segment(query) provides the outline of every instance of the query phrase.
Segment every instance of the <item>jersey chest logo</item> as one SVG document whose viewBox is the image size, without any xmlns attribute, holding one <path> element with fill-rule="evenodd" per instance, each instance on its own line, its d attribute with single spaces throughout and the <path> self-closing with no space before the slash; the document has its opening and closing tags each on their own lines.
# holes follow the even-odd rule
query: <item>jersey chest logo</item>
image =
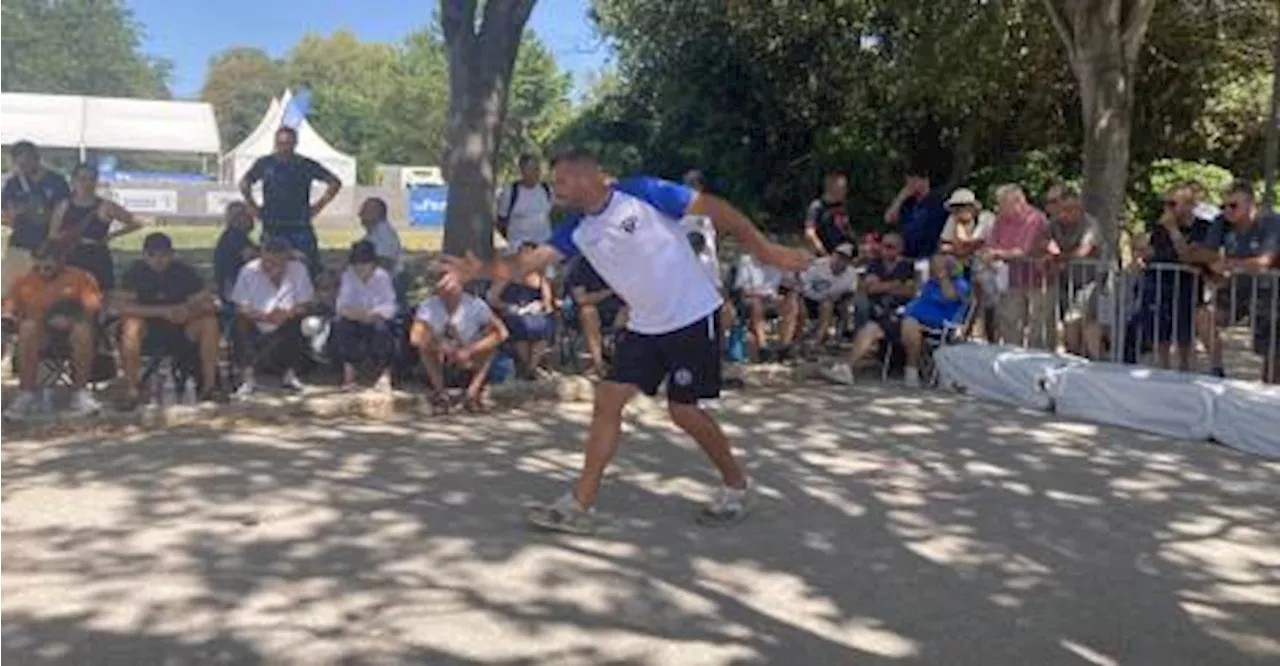
<svg viewBox="0 0 1280 666">
<path fill-rule="evenodd" d="M 632 235 L 637 229 L 639 222 L 639 218 L 633 215 L 624 219 L 620 225 L 620 228 L 625 232 Z"/>
</svg>

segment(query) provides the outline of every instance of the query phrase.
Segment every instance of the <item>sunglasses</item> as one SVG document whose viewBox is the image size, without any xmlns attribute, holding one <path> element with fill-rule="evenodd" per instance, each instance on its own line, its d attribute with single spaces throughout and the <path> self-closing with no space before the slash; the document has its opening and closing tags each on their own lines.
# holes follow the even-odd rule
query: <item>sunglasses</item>
<svg viewBox="0 0 1280 666">
<path fill-rule="evenodd" d="M 1233 211 L 1243 207 L 1243 205 L 1238 202 L 1228 202 L 1224 204 L 1223 209 L 1226 210 Z"/>
<path fill-rule="evenodd" d="M 1178 206 L 1178 202 L 1173 200 L 1164 200 L 1163 204 L 1165 208 L 1174 208 Z"/>
<path fill-rule="evenodd" d="M 881 249 L 887 249 L 896 250 L 901 249 L 901 245 L 894 243 L 881 243 Z"/>
<path fill-rule="evenodd" d="M 54 264 L 36 264 L 33 269 L 38 273 L 44 275 L 53 275 L 56 271 L 58 267 Z"/>
</svg>

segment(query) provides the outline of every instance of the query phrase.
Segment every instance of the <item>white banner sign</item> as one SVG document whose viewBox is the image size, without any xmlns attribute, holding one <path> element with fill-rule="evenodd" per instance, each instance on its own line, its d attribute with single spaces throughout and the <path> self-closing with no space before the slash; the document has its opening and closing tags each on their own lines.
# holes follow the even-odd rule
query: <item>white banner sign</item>
<svg viewBox="0 0 1280 666">
<path fill-rule="evenodd" d="M 237 201 L 244 200 L 239 192 L 229 191 L 211 191 L 206 193 L 205 199 L 206 209 L 206 214 L 211 217 L 222 217 L 228 204 Z"/>
<path fill-rule="evenodd" d="M 178 193 L 174 190 L 146 189 L 112 189 L 111 194 L 113 199 L 120 205 L 131 212 L 146 214 L 174 214 L 178 212 Z"/>
</svg>

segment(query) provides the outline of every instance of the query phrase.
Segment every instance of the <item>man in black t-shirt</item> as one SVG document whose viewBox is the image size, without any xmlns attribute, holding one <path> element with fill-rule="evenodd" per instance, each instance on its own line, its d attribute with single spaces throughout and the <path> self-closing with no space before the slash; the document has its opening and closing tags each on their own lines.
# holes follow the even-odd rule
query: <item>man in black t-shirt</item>
<svg viewBox="0 0 1280 666">
<path fill-rule="evenodd" d="M 816 256 L 827 256 L 842 244 L 856 245 L 846 205 L 848 185 L 846 176 L 842 172 L 834 171 L 825 176 L 823 195 L 810 203 L 805 215 L 804 226 L 805 237 Z"/>
<path fill-rule="evenodd" d="M 43 167 L 37 147 L 29 141 L 19 141 L 12 146 L 10 152 L 14 165 L 14 173 L 5 181 L 0 198 L 3 214 L 3 225 L 11 228 L 8 245 L 3 258 L 3 282 L 0 291 L 7 298 L 12 281 L 29 271 L 32 264 L 31 254 L 47 239 L 51 214 L 56 205 L 70 196 L 69 184 L 62 176 Z"/>
<path fill-rule="evenodd" d="M 880 243 L 880 256 L 869 263 L 861 282 L 861 297 L 855 303 L 855 331 L 868 321 L 879 321 L 915 297 L 918 288 L 915 264 L 903 256 L 904 241 L 899 233 L 887 233 Z"/>
<path fill-rule="evenodd" d="M 246 204 L 240 201 L 235 201 L 227 205 L 224 215 L 225 226 L 215 246 L 214 258 L 215 289 L 218 296 L 226 301 L 230 301 L 230 295 L 240 271 L 244 264 L 258 256 L 260 250 L 250 235 L 255 224 Z"/>
<path fill-rule="evenodd" d="M 184 359 L 194 344 L 199 363 L 199 384 L 202 400 L 219 400 L 222 396 L 217 392 L 217 368 L 220 338 L 216 317 L 217 301 L 191 266 L 174 259 L 171 239 L 163 233 L 152 233 L 143 241 L 144 258 L 134 262 L 123 277 L 118 306 L 122 321 L 120 352 L 127 393 L 124 408 L 137 406 L 140 394 L 140 369 L 143 349 Z"/>
<path fill-rule="evenodd" d="M 336 196 L 341 188 L 341 182 L 336 175 L 315 160 L 296 154 L 297 131 L 289 127 L 281 127 L 275 133 L 275 153 L 259 158 L 241 180 L 240 190 L 253 216 L 261 219 L 263 225 L 262 240 L 264 244 L 272 238 L 281 237 L 289 241 L 290 245 L 307 256 L 313 276 L 321 269 L 317 239 L 312 221 Z M 323 181 L 328 185 L 325 193 L 313 205 L 310 200 L 311 186 L 314 181 Z M 264 184 L 262 206 L 258 205 L 253 193 L 253 186 L 260 181 Z"/>
</svg>

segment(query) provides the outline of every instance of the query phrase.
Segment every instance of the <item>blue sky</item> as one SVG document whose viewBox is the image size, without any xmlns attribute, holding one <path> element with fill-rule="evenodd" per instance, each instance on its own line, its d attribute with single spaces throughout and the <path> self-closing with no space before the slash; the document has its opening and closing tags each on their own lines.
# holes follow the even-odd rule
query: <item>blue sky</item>
<svg viewBox="0 0 1280 666">
<path fill-rule="evenodd" d="M 283 55 L 306 32 L 327 34 L 343 28 L 351 30 L 364 40 L 393 42 L 433 20 L 439 0 L 290 0 L 282 3 L 269 0 L 228 0 L 191 2 L 186 0 L 125 0 L 145 29 L 144 50 L 150 55 L 167 58 L 175 64 L 172 88 L 177 97 L 195 97 L 201 87 L 209 57 L 231 46 L 257 46 L 277 57 Z M 556 55 L 561 67 L 573 72 L 579 93 L 584 76 L 603 67 L 608 62 L 609 50 L 600 42 L 587 15 L 589 0 L 538 0 L 529 24 Z"/>
</svg>

